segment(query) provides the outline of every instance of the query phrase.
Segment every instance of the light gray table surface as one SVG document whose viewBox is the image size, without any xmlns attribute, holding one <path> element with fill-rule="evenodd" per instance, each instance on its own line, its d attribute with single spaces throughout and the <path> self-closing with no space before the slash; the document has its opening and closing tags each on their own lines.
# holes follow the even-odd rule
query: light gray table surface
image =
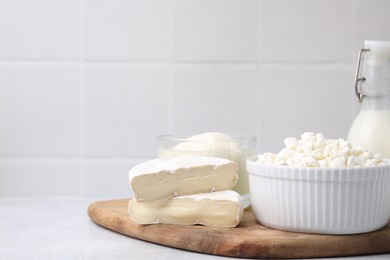
<svg viewBox="0 0 390 260">
<path fill-rule="evenodd" d="M 178 259 L 182 260 L 193 259 L 235 259 L 231 258 L 195 253 L 163 246 L 131 238 L 108 230 L 97 225 L 90 220 L 87 214 L 87 206 L 94 201 L 113 198 L 64 198 L 60 197 L 46 198 L 4 197 L 0 197 L 0 259 L 98 259 Z M 390 259 L 390 254 L 355 257 L 331 258 L 332 259 Z"/>
</svg>

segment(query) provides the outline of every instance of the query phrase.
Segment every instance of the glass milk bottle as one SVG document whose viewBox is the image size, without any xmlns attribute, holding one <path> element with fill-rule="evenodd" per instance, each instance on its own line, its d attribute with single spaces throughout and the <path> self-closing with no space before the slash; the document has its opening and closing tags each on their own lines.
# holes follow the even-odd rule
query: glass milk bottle
<svg viewBox="0 0 390 260">
<path fill-rule="evenodd" d="M 358 63 L 356 72 L 355 83 L 355 89 L 358 101 L 362 103 L 361 108 L 349 131 L 348 140 L 352 145 L 362 147 L 368 149 L 374 153 L 380 153 L 385 157 L 390 158 L 390 42 L 378 41 L 364 41 L 364 48 L 359 53 Z"/>
</svg>

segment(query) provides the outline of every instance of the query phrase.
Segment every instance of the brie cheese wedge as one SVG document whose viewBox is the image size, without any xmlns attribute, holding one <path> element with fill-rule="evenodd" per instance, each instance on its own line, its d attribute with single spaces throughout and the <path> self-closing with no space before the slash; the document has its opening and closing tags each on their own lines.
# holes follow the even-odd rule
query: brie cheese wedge
<svg viewBox="0 0 390 260">
<path fill-rule="evenodd" d="M 139 202 L 145 202 L 165 199 L 177 196 L 228 190 L 234 187 L 238 180 L 238 167 L 236 163 L 227 159 L 201 156 L 182 156 L 169 159 L 155 159 L 140 164 L 132 168 L 129 172 L 130 183 L 135 197 Z"/>
<path fill-rule="evenodd" d="M 215 227 L 236 227 L 240 222 L 243 214 L 242 197 L 236 192 L 231 190 L 223 191 L 174 197 L 170 199 L 148 202 L 139 202 L 135 199 L 129 200 L 128 211 L 131 219 L 138 224 L 156 224 L 161 223 L 168 224 L 191 225 L 197 224 Z"/>
</svg>

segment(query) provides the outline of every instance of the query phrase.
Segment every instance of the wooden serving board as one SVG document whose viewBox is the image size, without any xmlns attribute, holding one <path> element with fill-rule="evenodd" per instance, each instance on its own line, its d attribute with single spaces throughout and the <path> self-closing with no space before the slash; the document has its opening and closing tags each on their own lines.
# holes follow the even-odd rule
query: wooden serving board
<svg viewBox="0 0 390 260">
<path fill-rule="evenodd" d="M 120 200 L 100 201 L 92 203 L 88 209 L 88 214 L 94 222 L 110 230 L 135 238 L 171 247 L 192 251 L 215 255 L 246 258 L 304 258 L 360 255 L 390 252 L 390 222 L 382 229 L 368 233 L 352 235 L 322 235 L 286 232 L 265 227 L 257 223 L 250 209 L 245 210 L 243 219 L 237 228 L 213 228 L 201 226 L 187 226 L 160 224 L 156 225 L 138 225 L 129 218 L 127 211 L 128 198 Z"/>
</svg>

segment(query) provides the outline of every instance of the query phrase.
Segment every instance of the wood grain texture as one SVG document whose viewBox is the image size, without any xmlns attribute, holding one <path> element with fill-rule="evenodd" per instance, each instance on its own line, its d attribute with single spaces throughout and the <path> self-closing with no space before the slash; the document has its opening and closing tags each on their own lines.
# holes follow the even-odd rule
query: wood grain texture
<svg viewBox="0 0 390 260">
<path fill-rule="evenodd" d="M 110 230 L 135 238 L 171 247 L 214 255 L 248 258 L 303 258 L 361 255 L 390 252 L 390 222 L 382 229 L 368 233 L 352 235 L 322 235 L 286 232 L 265 227 L 256 222 L 251 210 L 245 210 L 242 222 L 235 228 L 215 228 L 200 226 L 187 226 L 160 224 L 156 225 L 138 225 L 129 218 L 127 211 L 128 199 L 101 201 L 92 203 L 88 209 L 88 214 L 94 222 Z"/>
</svg>

